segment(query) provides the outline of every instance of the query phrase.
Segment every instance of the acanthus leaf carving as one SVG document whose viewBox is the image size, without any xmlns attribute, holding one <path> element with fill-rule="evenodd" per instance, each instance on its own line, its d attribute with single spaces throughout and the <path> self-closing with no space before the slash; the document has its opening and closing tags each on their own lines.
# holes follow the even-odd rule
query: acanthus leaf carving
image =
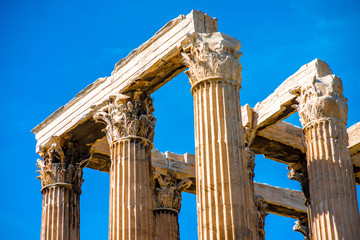
<svg viewBox="0 0 360 240">
<path fill-rule="evenodd" d="M 322 77 L 315 77 L 311 80 L 302 85 L 298 94 L 299 96 L 297 100 L 299 102 L 298 111 L 302 125 L 305 127 L 309 124 L 315 121 L 322 120 L 332 119 L 341 122 L 346 126 L 347 118 L 347 113 L 348 109 L 347 104 L 347 100 L 343 94 L 343 88 L 341 79 L 335 75 L 329 75 Z"/>
<path fill-rule="evenodd" d="M 305 201 L 305 205 L 308 206 L 309 206 L 310 202 L 310 198 L 309 183 L 307 168 L 305 159 L 304 161 L 298 162 L 296 163 L 287 167 L 289 171 L 287 175 L 290 180 L 294 180 L 298 181 L 301 185 L 302 191 L 304 194 L 306 200 Z"/>
<path fill-rule="evenodd" d="M 234 81 L 238 84 L 240 84 L 242 79 L 241 74 L 242 67 L 239 60 L 242 53 L 239 52 L 241 45 L 239 41 L 227 35 L 218 32 L 214 33 L 194 33 L 188 36 L 187 41 L 183 45 L 183 50 L 182 55 L 184 64 L 190 69 L 184 73 L 189 75 L 192 87 L 199 81 L 209 78 L 221 78 Z"/>
<path fill-rule="evenodd" d="M 178 213 L 181 207 L 181 201 L 182 197 L 181 196 L 182 192 L 191 186 L 192 182 L 190 179 L 184 179 L 180 181 L 176 178 L 174 170 L 169 170 L 167 175 L 163 175 L 155 170 L 153 174 L 154 182 L 154 209 L 159 210 L 163 209 L 172 210 Z"/>
<path fill-rule="evenodd" d="M 130 93 L 130 96 L 119 94 L 120 95 L 111 96 L 106 103 L 106 105 L 97 110 L 93 115 L 95 120 L 106 124 L 105 132 L 106 132 L 109 143 L 111 143 L 119 139 L 129 137 L 137 137 L 146 139 L 152 142 L 154 137 L 154 129 L 156 120 L 153 114 L 154 109 L 152 101 L 149 95 L 139 91 Z"/>
<path fill-rule="evenodd" d="M 82 178 L 83 172 L 83 168 L 88 164 L 88 159 L 81 159 L 81 151 L 76 150 L 73 143 L 56 136 L 50 140 L 50 147 L 42 148 L 39 154 L 43 160 L 38 159 L 37 162 L 38 172 L 41 174 L 38 177 L 41 181 L 43 187 L 53 184 L 63 183 L 72 185 L 79 189 L 80 189 L 82 184 L 84 180 Z"/>
<path fill-rule="evenodd" d="M 306 218 L 302 218 L 295 222 L 295 225 L 293 227 L 293 231 L 295 231 L 299 232 L 304 235 L 304 240 L 310 240 L 310 233 L 308 225 L 308 219 Z"/>
</svg>

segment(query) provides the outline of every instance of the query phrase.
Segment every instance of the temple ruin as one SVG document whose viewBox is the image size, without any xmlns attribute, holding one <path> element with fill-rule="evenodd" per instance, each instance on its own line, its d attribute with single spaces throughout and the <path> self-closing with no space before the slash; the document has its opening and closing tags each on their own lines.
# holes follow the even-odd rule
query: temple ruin
<svg viewBox="0 0 360 240">
<path fill-rule="evenodd" d="M 304 239 L 360 239 L 360 219 L 355 185 L 360 183 L 360 122 L 347 129 L 347 104 L 343 93 L 341 79 L 334 74 L 326 63 L 318 59 L 304 65 L 296 72 L 285 80 L 272 94 L 252 108 L 240 105 L 241 71 L 239 41 L 218 31 L 216 19 L 198 11 L 193 11 L 186 16 L 182 15 L 168 23 L 151 38 L 116 64 L 111 76 L 98 79 L 83 90 L 73 99 L 46 119 L 33 130 L 37 141 L 37 151 L 42 159 L 38 161 L 43 198 L 42 209 L 41 240 L 78 240 L 80 236 L 80 198 L 84 167 L 110 173 L 109 240 L 142 239 L 174 240 L 180 238 L 178 219 L 182 191 L 197 194 L 198 238 L 202 240 L 213 239 L 265 239 L 264 225 L 267 212 L 297 219 L 294 229 L 304 234 Z M 194 105 L 196 155 L 189 154 L 161 153 L 153 143 L 156 118 L 153 114 L 154 109 L 150 95 L 183 71 L 189 76 Z M 263 154 L 266 158 L 287 164 L 289 169 L 288 178 L 301 182 L 302 192 L 253 182 L 255 154 Z M 282 120 L 296 112 L 300 115 L 302 129 Z"/>
</svg>

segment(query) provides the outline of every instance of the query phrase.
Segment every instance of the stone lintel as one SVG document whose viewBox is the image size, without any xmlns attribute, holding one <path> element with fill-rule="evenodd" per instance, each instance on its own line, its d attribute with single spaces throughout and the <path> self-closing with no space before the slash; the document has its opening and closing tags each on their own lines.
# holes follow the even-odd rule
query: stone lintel
<svg viewBox="0 0 360 240">
<path fill-rule="evenodd" d="M 269 206 L 269 212 L 280 215 L 297 219 L 306 216 L 306 208 L 304 204 L 304 197 L 301 191 L 291 190 L 260 183 L 255 183 L 255 193 L 259 195 L 263 196 Z M 195 167 L 195 155 L 187 153 L 183 155 L 167 152 L 164 154 L 157 150 L 152 150 L 152 166 L 161 174 L 166 175 L 169 170 L 175 170 L 175 175 L 177 179 L 191 179 L 193 183 L 185 192 L 196 194 Z M 92 157 L 88 166 L 88 167 L 100 170 L 105 172 L 109 172 L 109 167 L 103 167 L 107 165 L 101 165 L 103 169 L 99 169 L 98 165 L 94 162 Z M 98 144 L 98 148 L 95 147 L 93 151 L 98 151 L 100 156 L 100 152 L 105 150 L 101 148 L 102 144 Z M 104 158 L 106 155 L 108 159 L 103 159 L 102 162 L 110 161 L 109 155 L 102 154 Z M 95 155 L 97 159 L 98 155 Z"/>
<path fill-rule="evenodd" d="M 122 92 L 134 90 L 141 90 L 150 93 L 155 91 L 167 82 L 187 68 L 183 65 L 180 51 L 182 50 L 181 43 L 192 33 L 197 32 L 209 33 L 217 31 L 217 20 L 202 12 L 193 10 L 188 16 L 181 15 L 168 23 L 156 33 L 153 37 L 136 49 L 131 52 L 127 57 L 119 61 L 115 66 L 115 68 L 109 77 L 100 78 L 80 92 L 71 101 L 51 115 L 31 131 L 36 134 L 37 146 L 46 145 L 49 140 L 52 136 L 57 136 L 80 139 L 84 142 L 91 143 L 104 136 L 96 132 L 96 137 L 90 130 L 80 131 L 76 130 L 83 125 L 90 125 L 98 131 L 99 124 L 95 124 L 91 117 L 92 111 L 91 106 L 101 104 L 108 99 L 109 96 Z M 78 133 L 82 137 L 76 137 Z"/>
<path fill-rule="evenodd" d="M 293 106 L 298 103 L 296 101 L 297 95 L 296 93 L 300 88 L 303 83 L 316 77 L 321 77 L 332 74 L 330 67 L 323 61 L 319 59 L 315 59 L 312 61 L 304 65 L 295 73 L 289 77 L 271 94 L 265 99 L 257 104 L 254 108 L 254 113 L 253 128 L 258 131 L 263 129 L 277 122 L 279 122 L 292 114 L 298 110 Z"/>
<path fill-rule="evenodd" d="M 252 150 L 257 154 L 263 154 L 266 158 L 286 164 L 293 164 L 305 158 L 306 150 L 304 134 L 301 127 L 296 126 L 284 121 L 277 119 L 275 124 L 267 125 L 261 129 L 256 129 L 256 124 L 255 117 L 260 114 L 255 108 L 253 109 L 246 105 L 242 107 L 242 114 L 243 126 L 255 130 L 254 137 L 251 146 Z M 348 146 L 354 168 L 354 174 L 357 184 L 360 184 L 360 121 L 347 129 L 349 140 L 349 146 Z"/>
<path fill-rule="evenodd" d="M 253 150 L 256 154 L 263 154 L 266 158 L 290 165 L 295 163 L 305 158 L 305 153 L 304 136 L 302 132 L 302 128 L 293 125 L 284 121 L 282 121 L 258 132 L 251 146 Z M 188 169 L 183 167 L 187 165 L 178 164 L 184 162 L 190 164 L 195 162 L 194 155 L 188 153 L 181 155 L 175 153 L 167 152 L 164 155 L 158 151 L 153 152 L 153 164 L 158 164 L 163 167 L 172 166 L 177 169 L 177 173 L 188 174 Z M 92 156 L 88 165 L 89 168 L 96 169 L 107 173 L 110 166 L 109 153 L 109 147 L 105 138 L 99 139 L 95 142 L 91 151 Z M 349 149 L 354 168 L 354 173 L 357 184 L 360 184 L 360 122 L 348 128 L 349 142 Z M 248 117 L 243 108 L 242 115 Z M 247 121 L 243 121 L 243 125 L 245 125 Z M 161 161 L 157 159 L 162 159 Z"/>
</svg>

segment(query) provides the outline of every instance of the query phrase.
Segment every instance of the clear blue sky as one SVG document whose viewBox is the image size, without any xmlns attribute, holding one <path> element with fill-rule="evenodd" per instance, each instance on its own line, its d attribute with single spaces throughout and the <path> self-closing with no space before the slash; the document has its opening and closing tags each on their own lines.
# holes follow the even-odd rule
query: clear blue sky
<svg viewBox="0 0 360 240">
<path fill-rule="evenodd" d="M 42 195 L 40 180 L 36 180 L 36 166 L 35 139 L 30 130 L 61 106 L 67 103 L 80 91 L 99 77 L 109 76 L 116 62 L 125 56 L 148 39 L 167 22 L 181 14 L 187 15 L 194 8 L 219 19 L 219 30 L 242 41 L 243 87 L 240 93 L 242 104 L 248 103 L 252 107 L 267 96 L 284 80 L 304 64 L 316 58 L 326 61 L 335 73 L 343 80 L 345 96 L 349 99 L 349 110 L 348 127 L 360 121 L 360 47 L 360 4 L 359 0 L 277 1 L 199 1 L 195 3 L 183 1 L 66 1 L 25 1 L 13 0 L 0 2 L 0 54 L 1 108 L 4 116 L 0 118 L 1 127 L 1 159 L 2 163 L 0 209 L 0 227 L 2 239 L 39 239 L 40 233 Z M 157 119 L 155 145 L 159 150 L 179 153 L 194 152 L 192 97 L 187 77 L 183 73 L 154 94 Z M 81 197 L 81 239 L 107 239 L 109 174 L 86 169 L 84 175 L 83 193 Z M 256 181 L 299 190 L 299 183 L 286 179 L 286 166 L 258 156 L 256 162 Z M 266 220 L 266 239 L 303 239 L 301 234 L 291 231 L 295 220 L 269 215 Z M 196 223 L 195 195 L 185 194 L 180 216 L 181 238 L 188 240 L 196 239 Z M 295 124 L 299 124 L 296 115 L 289 120 Z"/>
</svg>

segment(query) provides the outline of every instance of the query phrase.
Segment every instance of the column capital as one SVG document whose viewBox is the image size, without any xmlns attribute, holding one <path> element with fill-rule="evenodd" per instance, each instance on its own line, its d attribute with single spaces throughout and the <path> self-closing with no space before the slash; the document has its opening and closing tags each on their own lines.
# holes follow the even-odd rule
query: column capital
<svg viewBox="0 0 360 240">
<path fill-rule="evenodd" d="M 108 100 L 94 112 L 93 116 L 95 120 L 106 124 L 106 129 L 107 138 L 110 144 L 121 139 L 130 138 L 139 138 L 145 140 L 145 142 L 152 143 L 154 136 L 154 129 L 156 120 L 153 114 L 154 109 L 152 100 L 148 94 L 140 91 L 136 91 L 126 94 L 121 94 L 110 96 Z"/>
<path fill-rule="evenodd" d="M 347 100 L 343 94 L 343 87 L 341 79 L 335 75 L 327 75 L 327 76 L 315 78 L 315 77 L 310 81 L 306 81 L 306 83 L 301 86 L 298 99 L 299 104 L 298 111 L 300 118 L 300 120 L 304 128 L 313 123 L 324 120 L 334 120 L 345 126 L 347 121 L 347 113 L 348 109 L 347 104 Z"/>
<path fill-rule="evenodd" d="M 44 189 L 53 185 L 61 185 L 72 188 L 73 187 L 80 191 L 83 180 L 82 177 L 83 173 L 82 169 L 87 165 L 88 159 L 82 160 L 81 151 L 75 147 L 73 142 L 63 139 L 55 135 L 50 141 L 47 147 L 41 147 L 39 153 L 43 160 L 37 159 L 37 166 L 40 170 L 36 171 L 40 173 L 38 177 L 41 181 L 43 189 Z"/>
<path fill-rule="evenodd" d="M 298 181 L 301 185 L 302 191 L 305 197 L 305 205 L 308 207 L 310 203 L 309 181 L 308 177 L 308 173 L 307 169 L 306 160 L 303 161 L 299 162 L 298 162 L 288 166 L 287 168 L 289 171 L 287 174 L 287 175 L 290 180 L 294 180 Z"/>
<path fill-rule="evenodd" d="M 302 218 L 295 222 L 295 225 L 293 227 L 293 231 L 295 231 L 299 232 L 304 235 L 304 240 L 310 240 L 310 233 L 308 223 L 308 218 Z"/>
<path fill-rule="evenodd" d="M 166 175 L 162 175 L 155 170 L 153 176 L 155 188 L 154 186 L 154 210 L 169 210 L 174 212 L 179 213 L 181 206 L 181 193 L 189 187 L 190 187 L 193 182 L 189 179 L 178 180 L 175 175 L 175 171 L 170 169 Z"/>
<path fill-rule="evenodd" d="M 239 52 L 241 45 L 238 40 L 229 36 L 216 31 L 215 33 L 194 33 L 187 38 L 187 40 L 182 43 L 183 53 L 182 51 L 183 63 L 190 69 L 185 72 L 189 77 L 192 87 L 203 81 L 210 80 L 227 80 L 235 84 L 240 86 L 242 77 L 241 74 L 242 67 L 239 61 L 241 54 L 243 53 Z"/>
</svg>

